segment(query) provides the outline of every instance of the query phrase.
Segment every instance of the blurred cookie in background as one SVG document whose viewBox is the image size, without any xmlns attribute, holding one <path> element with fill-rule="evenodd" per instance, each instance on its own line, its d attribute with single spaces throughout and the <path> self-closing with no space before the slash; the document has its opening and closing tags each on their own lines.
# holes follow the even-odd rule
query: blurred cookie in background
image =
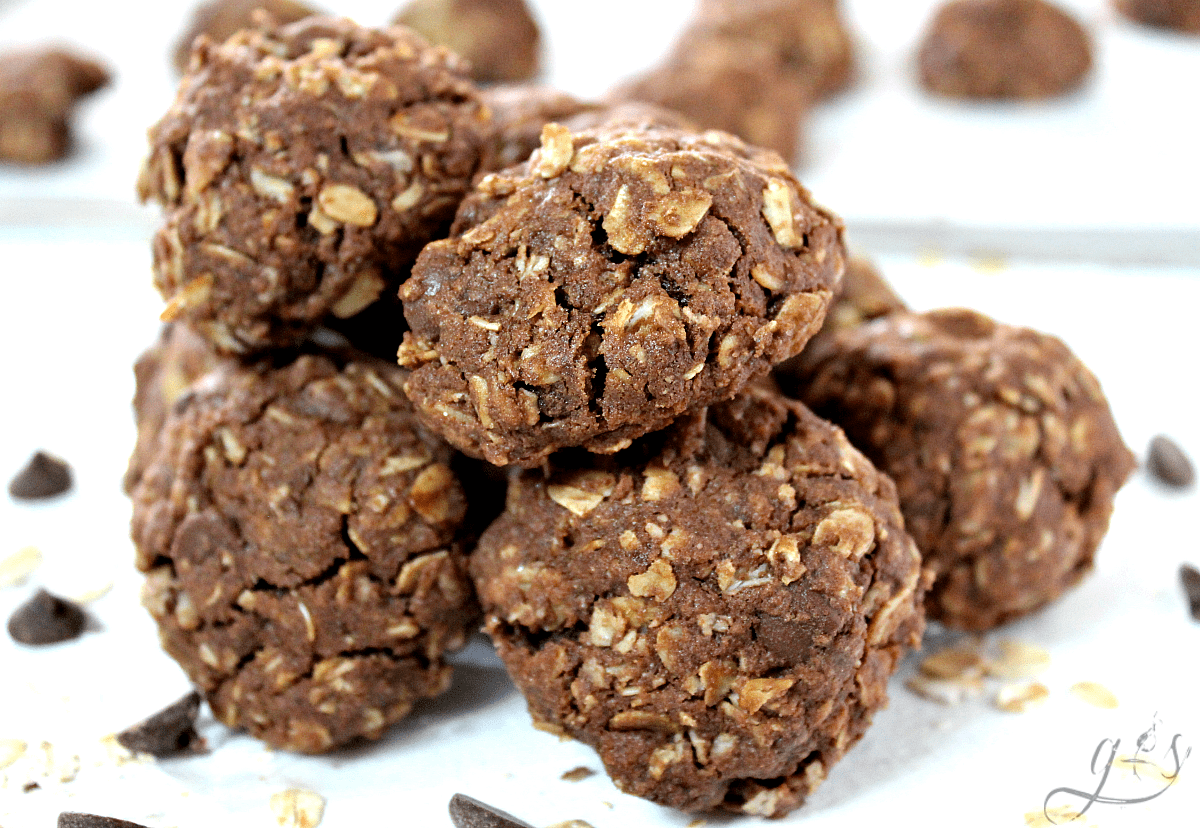
<svg viewBox="0 0 1200 828">
<path fill-rule="evenodd" d="M 177 43 L 173 56 L 173 65 L 181 75 L 187 69 L 193 41 L 202 34 L 219 43 L 224 41 L 238 31 L 251 27 L 253 13 L 258 10 L 265 11 L 278 24 L 291 23 L 321 12 L 319 10 L 294 0 L 212 0 L 196 7 L 192 15 L 190 24 Z"/>
<path fill-rule="evenodd" d="M 1114 0 L 1115 7 L 1126 17 L 1140 23 L 1158 28 L 1169 29 L 1200 36 L 1200 0 Z"/>
<path fill-rule="evenodd" d="M 392 22 L 410 27 L 434 44 L 446 46 L 468 60 L 472 67 L 471 77 L 482 83 L 509 82 L 529 80 L 538 74 L 540 63 L 540 31 L 531 11 L 523 0 L 413 0 L 396 15 Z"/>
<path fill-rule="evenodd" d="M 926 90 L 945 97 L 971 99 L 1042 99 L 1064 94 L 1079 86 L 1090 70 L 1092 48 L 1089 35 L 1078 21 L 1061 9 L 1042 0 L 955 0 L 942 6 L 934 16 L 922 40 L 918 56 L 919 81 Z"/>
<path fill-rule="evenodd" d="M 112 80 L 108 69 L 91 57 L 61 48 L 27 48 L 0 53 L 0 161 L 31 165 L 46 164 L 65 157 L 69 153 L 72 143 L 70 117 L 78 100 L 106 86 Z"/>
</svg>

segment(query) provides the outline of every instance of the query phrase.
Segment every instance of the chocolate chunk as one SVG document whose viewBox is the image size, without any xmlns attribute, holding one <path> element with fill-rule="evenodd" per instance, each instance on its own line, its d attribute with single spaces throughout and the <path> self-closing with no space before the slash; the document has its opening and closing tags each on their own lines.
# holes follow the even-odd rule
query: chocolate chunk
<svg viewBox="0 0 1200 828">
<path fill-rule="evenodd" d="M 80 636 L 86 624 L 87 616 L 83 609 L 76 604 L 40 589 L 34 596 L 15 611 L 8 621 L 8 632 L 15 641 L 29 645 L 46 645 L 74 639 Z"/>
<path fill-rule="evenodd" d="M 204 748 L 204 741 L 194 729 L 202 697 L 194 691 L 159 712 L 118 734 L 116 738 L 121 745 L 132 751 L 146 753 L 161 758 L 184 752 L 201 752 Z"/>
<path fill-rule="evenodd" d="M 1193 619 L 1200 621 L 1200 571 L 1187 563 L 1180 566 L 1180 578 L 1190 605 L 1190 611 Z"/>
<path fill-rule="evenodd" d="M 34 500 L 52 497 L 68 491 L 72 485 L 72 477 L 69 465 L 64 461 L 39 450 L 34 454 L 26 465 L 9 483 L 9 494 L 14 498 L 22 500 Z"/>
<path fill-rule="evenodd" d="M 450 799 L 449 810 L 451 819 L 456 828 L 534 828 L 530 824 L 509 814 L 463 794 L 456 794 Z"/>
<path fill-rule="evenodd" d="M 1176 442 L 1163 435 L 1157 435 L 1150 441 L 1147 463 L 1149 469 L 1156 479 L 1169 486 L 1179 488 L 1190 486 L 1194 481 L 1194 469 L 1190 458 Z"/>
<path fill-rule="evenodd" d="M 141 824 L 115 818 L 91 814 L 72 812 L 64 812 L 59 815 L 57 824 L 58 828 L 146 828 Z"/>
</svg>

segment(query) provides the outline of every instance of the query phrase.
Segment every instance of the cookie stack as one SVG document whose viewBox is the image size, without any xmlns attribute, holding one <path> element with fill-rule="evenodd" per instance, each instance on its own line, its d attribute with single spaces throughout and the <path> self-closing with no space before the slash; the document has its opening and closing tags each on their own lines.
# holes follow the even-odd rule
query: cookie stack
<svg viewBox="0 0 1200 828">
<path fill-rule="evenodd" d="M 161 638 L 223 720 L 280 747 L 314 753 L 379 732 L 450 681 L 443 654 L 462 643 L 480 616 L 538 726 L 592 744 L 621 789 L 674 807 L 780 816 L 802 803 L 885 705 L 887 680 L 924 628 L 922 600 L 934 569 L 948 574 L 944 619 L 979 596 L 959 588 L 955 565 L 924 568 L 894 484 L 834 426 L 780 393 L 768 374 L 788 360 L 791 391 L 845 400 L 855 439 L 876 448 L 854 418 L 878 382 L 821 373 L 833 353 L 874 372 L 866 351 L 841 338 L 910 317 L 895 296 L 854 278 L 813 348 L 842 280 L 846 256 L 840 219 L 816 205 L 779 156 L 719 132 L 695 133 L 649 110 L 587 113 L 589 127 L 545 123 L 529 158 L 498 172 L 489 163 L 529 138 L 501 136 L 455 58 L 400 29 L 369 31 L 345 21 L 317 18 L 198 45 L 174 107 L 155 129 L 141 191 L 164 204 L 166 219 L 155 240 L 155 273 L 171 326 L 138 366 L 140 439 L 127 480 L 134 500 L 133 534 Z M 976 343 L 971 356 L 916 360 L 934 378 L 975 376 L 1036 421 L 1041 441 L 998 406 L 969 445 L 983 459 L 963 473 L 922 421 L 898 419 L 937 407 L 950 419 L 972 417 L 971 399 L 940 405 L 940 385 L 895 382 L 889 400 L 924 402 L 868 410 L 879 428 L 896 418 L 906 459 L 934 458 L 945 480 L 988 472 L 1011 447 L 1010 425 L 1027 438 L 982 508 L 1010 509 L 1003 487 L 1019 479 L 1016 507 L 1032 523 L 1002 555 L 1020 562 L 1026 539 L 1056 549 L 1063 538 L 1034 530 L 1072 508 L 1070 573 L 1086 569 L 1126 466 L 1099 391 L 1064 354 L 1039 343 L 1040 375 L 997 370 L 1018 339 L 995 327 L 968 337 L 944 319 L 939 330 Z M 885 353 L 897 358 L 933 337 L 888 338 Z M 1009 600 L 994 622 L 1053 598 L 1046 589 L 1033 600 Z M 1067 465 L 1086 489 L 1058 485 Z M 489 511 L 507 480 L 506 506 Z M 966 566 L 990 578 L 993 563 Z M 1051 432 L 1071 444 L 1051 451 Z"/>
</svg>

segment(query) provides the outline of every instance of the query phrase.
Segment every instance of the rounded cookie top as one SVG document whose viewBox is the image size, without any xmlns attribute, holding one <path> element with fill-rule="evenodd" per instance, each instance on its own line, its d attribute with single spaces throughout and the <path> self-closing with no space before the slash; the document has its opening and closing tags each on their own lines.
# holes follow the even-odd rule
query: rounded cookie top
<svg viewBox="0 0 1200 828">
<path fill-rule="evenodd" d="M 796 353 L 819 326 L 844 265 L 841 220 L 815 205 L 777 155 L 756 150 L 723 133 L 694 134 L 665 128 L 610 127 L 574 134 L 558 125 L 548 125 L 541 146 L 525 166 L 484 178 L 459 210 L 451 238 L 428 245 L 401 291 L 410 330 L 399 352 L 400 363 L 415 370 L 405 388 L 425 421 L 462 450 L 496 464 L 532 464 L 560 447 L 581 446 L 600 452 L 619 451 L 640 435 L 665 426 L 682 412 L 729 397 L 773 364 Z"/>
<path fill-rule="evenodd" d="M 197 384 L 167 419 L 154 459 L 134 491 L 133 535 L 139 569 L 147 573 L 143 601 L 157 621 L 163 646 L 207 696 L 216 717 L 277 747 L 316 754 L 361 736 L 374 737 L 407 713 L 415 700 L 444 691 L 451 675 L 442 653 L 462 645 L 478 613 L 459 538 L 466 508 L 461 486 L 450 468 L 452 450 L 417 426 L 401 388 L 402 370 L 385 362 L 306 355 L 285 366 L 224 364 Z"/>
<path fill-rule="evenodd" d="M 396 289 L 421 246 L 444 231 L 479 164 L 488 130 L 487 113 L 458 59 L 404 29 L 373 30 L 339 19 L 313 17 L 276 29 L 241 32 L 219 46 L 200 39 L 171 110 L 150 131 L 151 152 L 139 181 L 140 195 L 163 203 L 167 216 L 154 241 L 155 283 L 168 301 L 164 319 L 182 318 L 224 352 L 242 353 L 295 344 L 327 317 L 349 318 Z"/>
<path fill-rule="evenodd" d="M 577 453 L 557 455 L 546 468 L 513 477 L 505 513 L 485 532 L 470 564 L 490 634 L 539 727 L 566 733 L 595 747 L 620 789 L 677 808 L 699 811 L 718 807 L 778 817 L 798 806 L 864 731 L 874 712 L 886 703 L 886 680 L 922 630 L 921 594 L 926 584 L 918 552 L 904 529 L 893 487 L 835 428 L 761 384 L 728 401 L 688 416 L 613 458 Z"/>
<path fill-rule="evenodd" d="M 173 63 L 180 75 L 187 70 L 194 41 L 199 35 L 206 35 L 211 41 L 221 42 L 243 29 L 253 28 L 255 20 L 254 13 L 260 10 L 268 14 L 273 21 L 279 24 L 291 23 L 320 13 L 316 9 L 295 0 L 210 0 L 194 8 L 188 27 L 177 42 L 173 55 Z"/>
<path fill-rule="evenodd" d="M 530 79 L 538 73 L 540 62 L 540 31 L 526 0 L 412 0 L 394 18 L 393 23 L 410 27 L 435 44 L 446 46 L 469 61 L 472 78 L 484 83 L 520 81 Z"/>
<path fill-rule="evenodd" d="M 953 0 L 940 8 L 926 31 L 917 57 L 921 84 L 929 91 L 946 97 L 997 99 L 1036 99 L 1060 95 L 1078 86 L 1091 68 L 1091 44 L 1087 32 L 1072 16 L 1044 0 Z"/>
<path fill-rule="evenodd" d="M 919 314 L 896 312 L 859 327 L 840 331 L 803 356 L 791 392 L 844 429 L 852 442 L 896 482 L 907 527 L 937 578 L 927 601 L 928 615 L 952 627 L 985 630 L 1040 608 L 1074 585 L 1091 567 L 1097 547 L 1106 531 L 1115 493 L 1135 466 L 1133 457 L 1123 443 L 1097 380 L 1060 340 L 1031 330 L 1003 325 L 969 310 L 951 309 Z"/>
</svg>

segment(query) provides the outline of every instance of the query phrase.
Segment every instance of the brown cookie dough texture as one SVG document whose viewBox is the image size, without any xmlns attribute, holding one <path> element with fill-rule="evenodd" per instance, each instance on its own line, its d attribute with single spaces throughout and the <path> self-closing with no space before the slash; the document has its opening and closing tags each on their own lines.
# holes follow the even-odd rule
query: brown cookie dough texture
<svg viewBox="0 0 1200 828">
<path fill-rule="evenodd" d="M 640 435 L 666 426 L 680 413 L 730 397 L 773 364 L 798 352 L 820 325 L 843 268 L 842 222 L 815 204 L 778 156 L 750 148 L 726 133 L 691 134 L 665 128 L 613 128 L 573 134 L 559 125 L 548 125 L 540 147 L 525 166 L 484 178 L 460 209 L 451 238 L 428 245 L 401 291 L 410 330 L 398 354 L 401 364 L 415 369 L 405 388 L 424 421 L 465 452 L 497 464 L 531 465 L 560 447 L 581 446 L 600 452 L 619 451 Z"/>
<path fill-rule="evenodd" d="M 340 19 L 311 17 L 279 29 L 241 32 L 219 46 L 201 39 L 173 106 L 150 133 L 151 153 L 139 183 L 140 195 L 163 203 L 167 216 L 153 243 L 156 284 L 168 302 L 163 319 L 182 319 L 225 352 L 243 353 L 296 344 L 327 317 L 349 318 L 395 291 L 422 246 L 445 231 L 478 166 L 489 128 L 486 110 L 458 60 L 403 29 L 371 30 Z"/>
<path fill-rule="evenodd" d="M 57 48 L 37 48 L 12 51 L 0 54 L 0 161 L 31 165 L 46 164 L 67 156 L 71 146 L 70 116 L 77 101 L 107 85 L 111 79 L 107 68 L 90 58 Z"/>
<path fill-rule="evenodd" d="M 449 467 L 452 451 L 417 426 L 401 389 L 401 370 L 366 357 L 340 364 L 328 357 L 309 355 L 282 367 L 224 365 L 193 387 L 189 400 L 167 419 L 156 457 L 135 489 L 132 529 L 139 569 L 148 573 L 142 599 L 158 623 L 161 643 L 207 697 L 216 717 L 279 748 L 317 754 L 359 737 L 375 738 L 409 711 L 415 700 L 445 691 L 451 676 L 442 654 L 463 644 L 478 615 L 458 534 L 466 509 L 461 487 Z"/>
<path fill-rule="evenodd" d="M 532 13 L 524 0 L 413 0 L 398 13 L 393 22 L 412 28 L 432 43 L 445 46 L 463 57 L 471 64 L 471 76 L 482 83 L 526 81 L 538 73 L 540 58 L 540 32 Z"/>
<path fill-rule="evenodd" d="M 1132 20 L 1154 27 L 1175 30 L 1186 33 L 1200 35 L 1200 3 L 1196 0 L 1115 0 L 1114 4 L 1121 13 Z"/>
<path fill-rule="evenodd" d="M 683 810 L 727 809 L 776 818 L 799 806 L 866 729 L 874 712 L 886 704 L 886 680 L 922 631 L 921 595 L 926 585 L 917 549 L 904 530 L 893 485 L 847 442 L 842 432 L 764 386 L 753 387 L 732 400 L 686 417 L 615 458 L 578 453 L 512 479 L 506 511 L 486 532 L 470 562 L 488 629 L 537 726 L 569 735 L 594 746 L 620 789 Z"/>
<path fill-rule="evenodd" d="M 173 57 L 173 64 L 181 74 L 187 70 L 193 43 L 198 36 L 203 35 L 220 44 L 238 31 L 254 27 L 254 12 L 262 10 L 277 24 L 292 23 L 320 13 L 317 9 L 293 0 L 211 0 L 198 6 L 194 10 L 188 27 L 177 43 Z"/>
<path fill-rule="evenodd" d="M 1039 99 L 1063 94 L 1078 86 L 1091 68 L 1091 44 L 1087 32 L 1072 16 L 1043 0 L 955 0 L 941 7 L 930 23 L 919 50 L 918 61 L 921 84 L 929 91 L 946 97 L 994 99 Z"/>
<path fill-rule="evenodd" d="M 688 32 L 660 65 L 612 90 L 608 96 L 611 101 L 644 101 L 678 112 L 705 128 L 722 130 L 738 136 L 751 144 L 773 150 L 792 163 L 798 156 L 802 122 L 816 97 L 812 82 L 789 74 L 782 55 L 769 45 L 750 40 L 717 38 L 701 33 Z"/>
<path fill-rule="evenodd" d="M 950 309 L 921 314 L 897 312 L 841 333 L 802 356 L 807 371 L 797 373 L 790 390 L 818 413 L 844 428 L 851 441 L 896 482 L 907 527 L 938 579 L 927 599 L 928 615 L 958 629 L 985 630 L 1041 608 L 1077 582 L 1092 567 L 1095 551 L 1106 531 L 1115 494 L 1135 465 L 1122 441 L 1097 380 L 1060 340 L 1031 330 L 999 324 L 970 310 Z"/>
<path fill-rule="evenodd" d="M 223 361 L 208 341 L 193 332 L 183 324 L 167 324 L 162 328 L 158 341 L 140 356 L 134 366 L 136 388 L 133 403 L 134 416 L 137 429 L 137 440 L 124 479 L 125 492 L 131 493 L 154 456 L 159 435 L 170 411 L 192 383 L 215 368 Z"/>
</svg>

